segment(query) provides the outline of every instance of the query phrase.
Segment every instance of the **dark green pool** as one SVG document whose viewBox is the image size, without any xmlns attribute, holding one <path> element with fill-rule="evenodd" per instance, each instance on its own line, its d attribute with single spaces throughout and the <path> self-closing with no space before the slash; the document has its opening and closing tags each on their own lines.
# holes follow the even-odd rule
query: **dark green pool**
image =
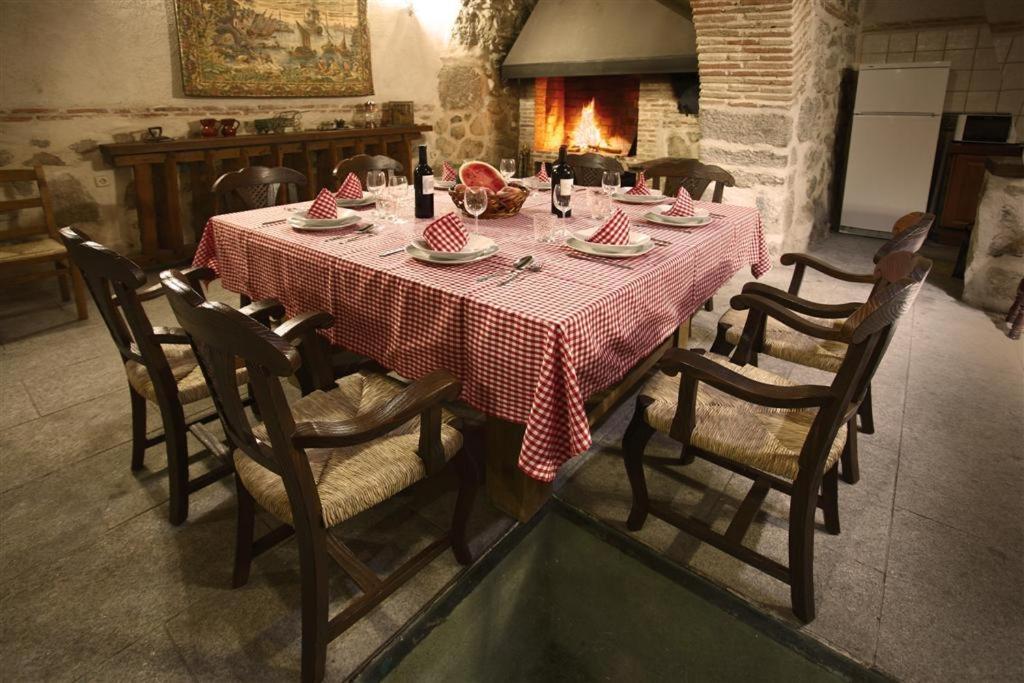
<svg viewBox="0 0 1024 683">
<path fill-rule="evenodd" d="M 556 501 L 546 507 L 542 518 L 512 532 L 432 607 L 418 617 L 362 672 L 361 680 L 422 681 L 829 681 L 879 679 L 878 674 L 836 654 L 786 626 L 762 614 L 727 593 Z"/>
</svg>

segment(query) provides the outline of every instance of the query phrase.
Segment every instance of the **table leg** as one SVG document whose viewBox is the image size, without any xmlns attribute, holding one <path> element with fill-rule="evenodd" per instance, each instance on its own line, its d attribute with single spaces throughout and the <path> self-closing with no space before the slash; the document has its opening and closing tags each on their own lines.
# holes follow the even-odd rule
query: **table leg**
<svg viewBox="0 0 1024 683">
<path fill-rule="evenodd" d="M 484 424 L 484 443 L 486 455 L 486 488 L 492 503 L 504 513 L 522 522 L 528 521 L 550 496 L 552 485 L 531 478 L 519 469 L 518 462 L 525 426 L 490 416 Z"/>
</svg>

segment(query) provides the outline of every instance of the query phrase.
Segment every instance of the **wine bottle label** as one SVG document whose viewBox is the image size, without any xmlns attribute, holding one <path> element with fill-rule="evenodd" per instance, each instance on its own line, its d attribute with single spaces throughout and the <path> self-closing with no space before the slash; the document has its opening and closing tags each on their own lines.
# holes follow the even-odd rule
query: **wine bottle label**
<svg viewBox="0 0 1024 683">
<path fill-rule="evenodd" d="M 573 183 L 573 179 L 559 179 L 559 190 L 562 195 L 566 195 L 572 193 Z"/>
<path fill-rule="evenodd" d="M 434 179 L 433 175 L 423 175 L 422 178 L 422 191 L 424 195 L 434 193 Z"/>
</svg>

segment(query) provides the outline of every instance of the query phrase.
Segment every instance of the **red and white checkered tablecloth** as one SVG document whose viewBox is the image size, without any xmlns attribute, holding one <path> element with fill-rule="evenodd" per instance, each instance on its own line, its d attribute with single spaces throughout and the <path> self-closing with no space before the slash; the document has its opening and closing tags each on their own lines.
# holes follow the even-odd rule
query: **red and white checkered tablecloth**
<svg viewBox="0 0 1024 683">
<path fill-rule="evenodd" d="M 533 242 L 532 217 L 550 210 L 546 193 L 533 194 L 517 217 L 480 222 L 481 232 L 497 240 L 501 251 L 490 259 L 468 265 L 442 266 L 419 262 L 402 253 L 384 257 L 379 254 L 402 245 L 429 220 L 402 226 L 385 225 L 378 235 L 348 242 L 326 238 L 351 232 L 351 227 L 323 233 L 298 232 L 281 223 L 262 225 L 289 216 L 297 205 L 215 216 L 208 222 L 193 263 L 214 268 L 227 289 L 257 298 L 277 298 L 290 315 L 321 310 L 333 314 L 336 323 L 327 335 L 332 343 L 370 357 L 406 377 L 415 378 L 444 367 L 463 382 L 462 399 L 479 411 L 526 426 L 519 467 L 533 478 L 550 482 L 563 462 L 591 447 L 591 437 L 584 405 L 587 398 L 621 380 L 636 363 L 649 354 L 744 265 L 758 278 L 772 267 L 759 214 L 754 208 L 697 202 L 697 206 L 722 216 L 703 228 L 686 230 L 643 223 L 636 228 L 670 244 L 657 247 L 644 256 L 614 262 L 628 264 L 631 270 L 571 257 L 568 247 Z M 529 253 L 542 261 L 541 271 L 526 273 L 507 286 L 499 286 L 500 277 L 478 282 L 479 275 L 507 271 L 514 260 Z M 573 230 L 595 226 L 580 200 L 565 225 Z M 435 193 L 435 215 L 455 209 L 448 195 Z M 649 207 L 615 204 L 637 221 Z"/>
</svg>

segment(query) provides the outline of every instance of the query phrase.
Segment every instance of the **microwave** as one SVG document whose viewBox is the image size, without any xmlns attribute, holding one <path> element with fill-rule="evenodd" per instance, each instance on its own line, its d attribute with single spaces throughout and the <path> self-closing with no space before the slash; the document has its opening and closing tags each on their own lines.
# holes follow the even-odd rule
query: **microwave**
<svg viewBox="0 0 1024 683">
<path fill-rule="evenodd" d="M 1006 143 L 1013 139 L 1014 134 L 1012 114 L 965 113 L 957 116 L 954 140 L 965 142 L 998 143 Z"/>
</svg>

